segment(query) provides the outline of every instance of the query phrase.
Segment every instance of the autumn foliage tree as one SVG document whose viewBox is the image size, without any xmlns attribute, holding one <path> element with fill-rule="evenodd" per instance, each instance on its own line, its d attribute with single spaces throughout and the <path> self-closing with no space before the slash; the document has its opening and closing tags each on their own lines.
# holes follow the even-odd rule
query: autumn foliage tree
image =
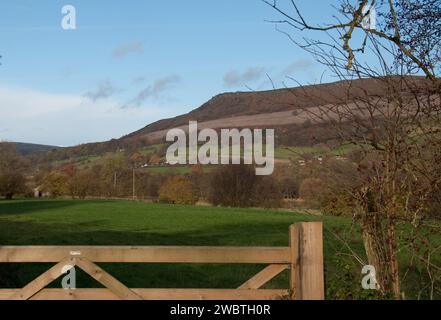
<svg viewBox="0 0 441 320">
<path fill-rule="evenodd" d="M 69 193 L 68 179 L 66 175 L 58 171 L 53 171 L 49 173 L 42 179 L 41 190 L 42 191 L 49 194 L 53 197 L 56 197 L 66 195 Z"/>
<path fill-rule="evenodd" d="M 160 188 L 159 193 L 159 197 L 160 201 L 170 203 L 184 205 L 194 205 L 198 200 L 198 192 L 197 188 L 193 185 L 189 179 L 183 176 L 176 176 L 171 178 L 164 182 Z"/>
</svg>

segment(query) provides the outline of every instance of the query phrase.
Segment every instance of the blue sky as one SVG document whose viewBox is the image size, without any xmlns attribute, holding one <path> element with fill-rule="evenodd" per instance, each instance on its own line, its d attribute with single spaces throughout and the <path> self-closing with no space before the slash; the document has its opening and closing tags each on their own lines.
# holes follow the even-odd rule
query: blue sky
<svg viewBox="0 0 441 320">
<path fill-rule="evenodd" d="M 284 81 L 293 86 L 285 76 L 291 76 L 303 83 L 319 82 L 323 70 L 309 55 L 293 45 L 284 35 L 276 31 L 274 25 L 264 21 L 278 18 L 274 11 L 259 0 L 189 0 L 185 1 L 171 0 L 154 1 L 146 0 L 72 0 L 68 1 L 48 0 L 5 0 L 0 2 L 0 52 L 2 56 L 0 70 L 0 140 L 21 141 L 66 146 L 121 137 L 156 120 L 185 113 L 199 106 L 213 96 L 222 92 L 270 89 L 271 85 L 266 76 L 270 75 L 278 87 L 282 87 Z M 331 2 L 320 1 L 320 11 L 316 1 L 299 1 L 306 15 L 315 21 L 332 14 Z M 77 10 L 77 30 L 66 30 L 61 29 L 62 6 L 72 4 Z"/>
</svg>

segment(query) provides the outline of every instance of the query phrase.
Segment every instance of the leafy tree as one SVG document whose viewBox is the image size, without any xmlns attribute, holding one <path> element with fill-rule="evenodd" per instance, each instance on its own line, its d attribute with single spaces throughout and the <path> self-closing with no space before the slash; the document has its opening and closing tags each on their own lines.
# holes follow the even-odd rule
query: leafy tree
<svg viewBox="0 0 441 320">
<path fill-rule="evenodd" d="M 43 192 L 48 192 L 51 196 L 55 197 L 59 196 L 66 195 L 69 193 L 68 179 L 67 176 L 60 172 L 56 171 L 52 171 L 47 175 L 43 178 L 41 188 Z"/>
<path fill-rule="evenodd" d="M 160 188 L 159 193 L 159 197 L 160 201 L 176 204 L 187 205 L 194 205 L 198 200 L 198 194 L 197 190 L 193 184 L 186 177 L 180 176 L 176 176 L 167 180 Z"/>
</svg>

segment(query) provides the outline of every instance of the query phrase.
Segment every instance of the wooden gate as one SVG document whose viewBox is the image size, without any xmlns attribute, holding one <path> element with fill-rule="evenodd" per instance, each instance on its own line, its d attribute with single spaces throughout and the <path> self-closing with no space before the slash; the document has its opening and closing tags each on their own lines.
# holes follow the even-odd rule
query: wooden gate
<svg viewBox="0 0 441 320">
<path fill-rule="evenodd" d="M 147 247 L 61 246 L 0 246 L 0 263 L 57 263 L 22 289 L 0 289 L 0 300 L 25 300 L 29 299 L 42 300 L 64 300 L 68 299 L 91 300 L 113 300 L 117 299 L 136 300 L 262 300 L 277 299 L 320 300 L 324 298 L 323 251 L 322 222 L 298 223 L 290 227 L 290 247 Z M 267 267 L 236 289 L 130 289 L 100 267 L 95 263 L 194 263 L 217 264 L 269 264 Z M 105 289 L 47 289 L 46 286 L 63 275 L 67 265 L 78 267 L 102 284 Z M 290 269 L 290 278 L 289 289 L 260 289 L 268 282 L 286 269 Z"/>
</svg>

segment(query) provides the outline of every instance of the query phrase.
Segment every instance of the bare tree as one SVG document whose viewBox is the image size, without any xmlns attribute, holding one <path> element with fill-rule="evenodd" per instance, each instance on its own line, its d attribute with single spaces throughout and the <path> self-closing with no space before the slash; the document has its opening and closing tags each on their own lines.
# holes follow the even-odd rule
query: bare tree
<svg viewBox="0 0 441 320">
<path fill-rule="evenodd" d="M 331 46 L 340 47 L 345 53 L 348 70 L 352 69 L 354 60 L 357 53 L 364 53 L 369 42 L 369 37 L 380 43 L 390 44 L 394 46 L 393 53 L 394 57 L 401 67 L 407 66 L 407 73 L 415 73 L 422 71 L 431 81 L 436 81 L 437 74 L 441 57 L 440 45 L 441 41 L 441 25 L 439 17 L 441 16 L 441 0 L 411 0 L 407 1 L 393 0 L 360 0 L 356 1 L 346 0 L 339 1 L 333 22 L 320 25 L 315 25 L 308 22 L 307 18 L 303 16 L 296 1 L 292 0 L 281 1 L 285 4 L 290 3 L 292 7 L 283 6 L 276 0 L 261 0 L 280 13 L 284 19 L 272 22 L 288 25 L 296 30 L 303 31 L 314 31 L 325 32 L 333 38 Z M 287 33 L 293 41 L 303 47 L 308 47 L 319 42 L 315 40 L 306 39 L 304 45 Z"/>
<path fill-rule="evenodd" d="M 12 199 L 14 195 L 18 194 L 22 194 L 27 191 L 26 184 L 26 179 L 23 173 L 27 167 L 26 161 L 16 152 L 15 147 L 12 143 L 0 142 L 0 195 L 4 196 L 7 199 Z"/>
<path fill-rule="evenodd" d="M 440 67 L 440 42 L 439 34 L 441 29 L 439 21 L 441 6 L 440 0 L 410 1 L 354 1 L 342 0 L 336 8 L 336 23 L 324 25 L 309 24 L 294 0 L 286 1 L 281 5 L 276 1 L 262 0 L 284 17 L 274 23 L 290 26 L 293 30 L 281 30 L 295 43 L 309 52 L 341 81 L 341 91 L 331 103 L 323 96 L 318 108 L 302 108 L 303 112 L 311 121 L 331 124 L 343 142 L 356 146 L 363 153 L 358 162 L 359 176 L 351 193 L 356 202 L 354 217 L 361 227 L 365 250 L 370 264 L 376 267 L 379 287 L 384 293 L 393 293 L 397 299 L 402 297 L 397 253 L 401 250 L 397 240 L 397 226 L 399 222 L 411 223 L 415 230 L 422 226 L 430 211 L 432 196 L 441 187 L 441 179 L 438 162 L 441 150 L 441 96 L 440 83 L 436 75 Z M 328 41 L 307 38 L 297 39 L 297 35 L 304 32 L 321 32 L 326 34 Z M 372 28 L 367 21 L 375 7 L 378 12 L 377 28 Z M 311 91 L 291 90 L 296 99 L 304 99 Z M 412 247 L 415 242 L 409 239 L 405 246 Z M 427 79 L 410 75 L 424 74 Z M 420 255 L 417 259 L 431 260 Z M 423 7 L 423 3 L 432 8 Z"/>
</svg>

